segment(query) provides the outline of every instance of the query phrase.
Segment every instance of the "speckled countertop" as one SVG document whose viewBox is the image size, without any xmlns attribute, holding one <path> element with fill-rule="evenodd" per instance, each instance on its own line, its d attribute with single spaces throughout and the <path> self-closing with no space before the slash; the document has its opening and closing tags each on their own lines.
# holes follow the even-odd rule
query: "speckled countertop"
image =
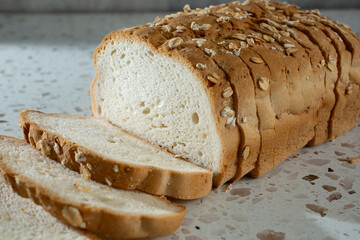
<svg viewBox="0 0 360 240">
<path fill-rule="evenodd" d="M 336 139 L 316 147 L 302 149 L 264 177 L 257 179 L 243 178 L 226 191 L 222 188 L 214 191 L 206 198 L 192 201 L 177 201 L 188 206 L 188 213 L 182 226 L 174 233 L 163 239 L 258 239 L 263 240 L 280 239 L 317 239 L 321 240 L 344 239 L 360 239 L 360 163 L 352 164 L 342 160 L 348 157 L 360 157 L 360 125 Z M 17 124 L 18 113 L 24 109 L 36 109 L 47 112 L 56 112 L 91 115 L 90 105 L 89 86 L 95 73 L 92 64 L 93 50 L 105 34 L 118 28 L 152 21 L 155 16 L 165 14 L 102 14 L 12 15 L 0 14 L 0 134 L 22 137 Z M 330 10 L 322 13 L 348 24 L 359 34 L 360 30 L 360 10 Z"/>
</svg>

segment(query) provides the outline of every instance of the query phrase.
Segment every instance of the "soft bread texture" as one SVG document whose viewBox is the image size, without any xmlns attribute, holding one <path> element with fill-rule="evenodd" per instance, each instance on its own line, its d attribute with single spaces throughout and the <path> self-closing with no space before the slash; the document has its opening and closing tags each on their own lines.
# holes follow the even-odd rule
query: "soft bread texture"
<svg viewBox="0 0 360 240">
<path fill-rule="evenodd" d="M 99 240 L 101 239 L 91 233 L 75 229 L 64 224 L 53 217 L 39 206 L 35 204 L 29 199 L 22 198 L 16 194 L 6 182 L 2 175 L 0 173 L 0 239 L 36 240 L 45 239 L 52 239 L 85 240 Z"/>
<path fill-rule="evenodd" d="M 81 173 L 83 177 L 92 179 L 116 188 L 129 189 L 138 189 L 156 195 L 163 195 L 181 199 L 191 199 L 203 197 L 210 193 L 212 186 L 212 172 L 176 157 L 172 154 L 166 152 L 127 133 L 103 120 L 91 117 L 60 114 L 47 114 L 36 111 L 26 110 L 19 114 L 19 122 L 26 140 L 43 154 L 71 169 Z"/>
<path fill-rule="evenodd" d="M 214 186 L 218 186 L 230 179 L 234 181 L 247 174 L 256 177 L 262 176 L 305 145 L 316 145 L 333 138 L 354 127 L 360 114 L 360 74 L 359 37 L 347 26 L 323 16 L 317 11 L 301 11 L 298 7 L 281 2 L 253 0 L 241 2 L 234 2 L 202 9 L 191 10 L 187 5 L 182 12 L 158 18 L 152 23 L 117 30 L 105 37 L 94 53 L 94 62 L 96 74 L 91 91 L 94 113 L 139 136 L 187 158 L 191 161 L 214 170 Z M 192 121 L 194 112 L 197 117 Z"/>
<path fill-rule="evenodd" d="M 238 134 L 233 125 L 226 128 L 220 128 L 218 124 L 225 125 L 226 118 L 216 118 L 213 101 L 221 97 L 220 91 L 216 92 L 208 91 L 212 89 L 206 87 L 207 81 L 203 81 L 198 73 L 188 67 L 190 63 L 185 59 L 180 59 L 174 55 L 174 59 L 158 53 L 154 47 L 129 36 L 129 38 L 109 44 L 100 55 L 97 62 L 98 69 L 96 82 L 92 84 L 92 93 L 94 104 L 94 115 L 109 120 L 123 129 L 165 148 L 174 153 L 190 160 L 196 164 L 213 169 L 215 186 L 226 181 L 234 174 L 237 151 L 231 151 L 238 148 L 232 145 L 237 142 Z M 213 98 L 207 98 L 213 94 Z"/>
<path fill-rule="evenodd" d="M 119 190 L 91 181 L 84 180 L 78 173 L 72 171 L 42 155 L 23 140 L 8 137 L 0 136 L 0 166 L 1 172 L 5 178 L 11 185 L 14 191 L 23 197 L 31 198 L 36 204 L 40 205 L 53 216 L 74 227 L 100 233 L 110 237 L 133 238 L 163 236 L 169 234 L 177 229 L 183 220 L 186 212 L 186 208 L 155 196 L 136 191 Z"/>
</svg>

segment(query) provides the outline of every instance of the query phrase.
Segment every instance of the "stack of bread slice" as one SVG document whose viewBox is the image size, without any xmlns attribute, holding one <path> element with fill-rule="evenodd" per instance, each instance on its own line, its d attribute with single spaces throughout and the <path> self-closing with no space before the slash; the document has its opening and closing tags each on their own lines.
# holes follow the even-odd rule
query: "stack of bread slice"
<svg viewBox="0 0 360 240">
<path fill-rule="evenodd" d="M 37 204 L 41 206 L 52 215 L 73 227 L 111 237 L 134 238 L 163 236 L 169 234 L 177 229 L 185 217 L 186 207 L 171 203 L 164 196 L 180 199 L 193 199 L 203 197 L 210 193 L 212 185 L 212 172 L 188 162 L 121 130 L 107 122 L 98 118 L 60 114 L 47 114 L 36 111 L 26 110 L 20 114 L 19 124 L 23 131 L 26 141 L 0 135 L 0 165 L 1 173 L 16 193 L 23 197 L 30 198 Z"/>
</svg>

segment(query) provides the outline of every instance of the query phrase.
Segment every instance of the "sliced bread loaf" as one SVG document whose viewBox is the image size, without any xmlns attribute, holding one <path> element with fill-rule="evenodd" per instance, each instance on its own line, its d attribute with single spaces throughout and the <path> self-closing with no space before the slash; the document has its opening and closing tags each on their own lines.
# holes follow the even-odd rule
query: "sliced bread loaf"
<svg viewBox="0 0 360 240">
<path fill-rule="evenodd" d="M 0 172 L 11 185 L 14 191 L 23 197 L 31 198 L 36 204 L 40 205 L 53 216 L 74 227 L 100 233 L 111 237 L 134 238 L 163 236 L 171 233 L 179 227 L 185 216 L 186 210 L 184 206 L 173 204 L 166 200 L 142 192 L 119 190 L 91 181 L 84 180 L 78 173 L 72 171 L 42 155 L 23 140 L 8 137 L 0 136 Z"/>
<path fill-rule="evenodd" d="M 262 176 L 303 146 L 319 144 L 340 134 L 356 125 L 360 113 L 359 70 L 360 66 L 359 53 L 356 49 L 360 39 L 350 29 L 323 16 L 317 11 L 301 11 L 298 7 L 281 2 L 258 0 L 240 1 L 192 10 L 187 6 L 180 12 L 156 19 L 151 23 L 117 30 L 106 36 L 94 53 L 95 77 L 91 87 L 94 115 L 104 118 L 126 130 L 187 158 L 193 162 L 212 169 L 214 173 L 214 185 L 218 186 L 230 179 L 235 180 L 251 171 L 252 176 Z"/>
<path fill-rule="evenodd" d="M 39 206 L 35 204 L 29 199 L 23 198 L 14 193 L 1 174 L 0 175 L 0 239 L 36 240 L 45 239 L 57 239 L 80 240 L 96 239 L 101 240 L 96 235 L 82 230 L 75 229 L 64 224 L 53 217 Z"/>
<path fill-rule="evenodd" d="M 26 110 L 19 115 L 21 128 L 27 141 L 48 157 L 61 163 L 70 169 L 80 172 L 83 176 L 116 188 L 129 189 L 138 189 L 152 194 L 169 196 L 180 199 L 191 199 L 203 197 L 210 193 L 212 186 L 212 172 L 179 158 L 127 133 L 103 120 L 90 117 L 60 114 L 47 114 L 36 111 Z"/>
</svg>

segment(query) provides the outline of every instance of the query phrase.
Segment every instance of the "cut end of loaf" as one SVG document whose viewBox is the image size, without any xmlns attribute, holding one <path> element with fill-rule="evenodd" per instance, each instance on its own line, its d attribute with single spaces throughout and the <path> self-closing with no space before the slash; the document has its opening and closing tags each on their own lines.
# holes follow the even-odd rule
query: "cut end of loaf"
<svg viewBox="0 0 360 240">
<path fill-rule="evenodd" d="M 113 39 L 112 41 L 104 42 L 101 50 L 95 54 L 95 58 L 97 74 L 92 86 L 92 94 L 93 108 L 95 115 L 106 119 L 126 130 L 138 136 L 167 149 L 175 154 L 181 155 L 196 164 L 212 169 L 216 178 L 221 170 L 221 143 L 208 95 L 200 78 L 183 63 L 176 59 L 159 53 L 144 43 L 126 39 Z"/>
</svg>

